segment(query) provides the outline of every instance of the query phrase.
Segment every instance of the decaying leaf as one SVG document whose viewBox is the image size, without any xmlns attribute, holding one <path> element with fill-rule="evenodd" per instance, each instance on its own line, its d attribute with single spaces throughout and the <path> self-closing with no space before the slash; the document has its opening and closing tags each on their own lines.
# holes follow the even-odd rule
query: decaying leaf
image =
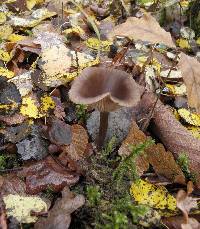
<svg viewBox="0 0 200 229">
<path fill-rule="evenodd" d="M 65 187 L 63 191 L 62 192 L 62 198 L 57 200 L 54 205 L 52 209 L 49 211 L 47 219 L 41 219 L 36 223 L 34 228 L 37 229 L 44 229 L 42 228 L 49 229 L 55 228 L 60 229 L 65 229 L 69 228 L 71 222 L 71 218 L 70 214 L 74 212 L 75 210 L 79 208 L 85 203 L 85 199 L 83 195 L 76 195 L 70 191 L 68 187 Z"/>
<path fill-rule="evenodd" d="M 132 184 L 130 189 L 130 193 L 136 201 L 140 204 L 145 204 L 153 208 L 159 209 L 162 210 L 167 209 L 171 211 L 176 211 L 176 200 L 173 196 L 168 193 L 167 189 L 163 186 L 156 186 L 148 182 L 143 180 L 139 180 Z"/>
<path fill-rule="evenodd" d="M 56 15 L 56 14 L 57 13 L 48 11 L 49 10 L 45 8 L 41 8 L 36 10 L 27 18 L 26 18 L 15 16 L 10 16 L 10 24 L 14 26 L 25 27 L 23 28 L 29 27 L 33 27 L 37 25 L 43 20 L 47 18 L 49 18 Z"/>
<path fill-rule="evenodd" d="M 158 101 L 155 107 L 153 116 L 152 121 L 152 129 L 154 134 L 161 140 L 165 147 L 173 153 L 177 157 L 184 152 L 188 156 L 189 160 L 189 169 L 194 175 L 197 187 L 200 187 L 200 174 L 199 170 L 200 164 L 200 141 L 193 136 L 175 117 L 170 109 L 159 101 Z M 149 112 L 156 100 L 155 96 L 151 93 L 147 93 L 142 99 L 140 106 L 140 116 L 142 113 L 144 114 Z"/>
<path fill-rule="evenodd" d="M 67 185 L 73 185 L 79 180 L 79 176 L 69 171 L 67 167 L 62 166 L 62 162 L 58 160 L 57 163 L 52 157 L 48 157 L 43 160 L 42 160 L 24 168 L 21 172 L 20 170 L 18 174 L 26 178 L 26 185 L 27 193 L 34 194 L 36 194 L 43 190 L 45 190 L 49 186 L 52 190 L 59 191 L 64 187 Z"/>
<path fill-rule="evenodd" d="M 3 67 L 0 67 L 0 76 L 3 76 L 9 79 L 13 77 L 14 77 L 14 72 L 10 71 L 7 69 Z"/>
<path fill-rule="evenodd" d="M 199 70 L 200 68 L 200 64 L 195 57 L 191 57 L 183 53 L 181 53 L 180 60 L 178 65 L 182 73 L 183 79 L 185 83 L 187 90 L 189 104 L 192 108 L 196 108 L 197 112 L 200 113 L 200 89 L 199 91 L 200 85 L 200 74 Z"/>
<path fill-rule="evenodd" d="M 62 155 L 60 155 L 60 158 L 67 157 L 68 157 L 73 160 L 77 161 L 83 159 L 86 155 L 84 154 L 87 154 L 86 151 L 88 143 L 88 136 L 87 131 L 80 125 L 76 124 L 71 126 L 72 132 L 72 141 L 70 145 L 69 146 L 65 146 Z"/>
<path fill-rule="evenodd" d="M 28 94 L 32 91 L 33 87 L 31 76 L 31 71 L 27 71 L 29 72 L 26 72 L 22 74 L 18 75 L 14 77 L 10 80 L 9 81 L 9 82 L 13 82 L 17 87 L 22 97 L 23 96 L 24 96 Z"/>
<path fill-rule="evenodd" d="M 130 38 L 130 39 L 147 41 L 151 43 L 161 43 L 166 45 L 170 47 L 175 47 L 170 34 L 160 27 L 159 23 L 157 22 L 155 18 L 148 13 L 144 13 L 143 17 L 139 18 L 133 17 L 129 17 L 126 22 L 116 26 L 110 35 L 110 38 L 113 38 L 115 36 L 126 36 Z"/>
<path fill-rule="evenodd" d="M 4 115 L 7 114 L 12 114 L 16 111 L 18 110 L 19 106 L 21 103 L 21 97 L 19 92 L 15 85 L 12 83 L 8 83 L 5 78 L 6 77 L 0 77 L 0 114 Z"/>
<path fill-rule="evenodd" d="M 3 197 L 6 207 L 6 212 L 8 216 L 12 216 L 17 219 L 20 223 L 31 223 L 36 222 L 37 218 L 36 216 L 31 216 L 31 211 L 37 212 L 46 211 L 47 211 L 47 205 L 41 198 L 33 196 L 23 196 L 10 194 L 8 195 Z"/>
<path fill-rule="evenodd" d="M 174 182 L 183 183 L 185 183 L 185 179 L 183 174 L 180 168 L 175 161 L 173 156 L 170 151 L 166 151 L 163 145 L 158 143 L 159 144 L 153 144 L 146 149 L 143 154 L 139 156 L 136 160 L 136 164 L 139 174 L 141 174 L 149 168 L 150 163 L 153 167 L 156 173 L 167 178 L 168 179 Z M 134 121 L 127 137 L 118 151 L 119 155 L 129 155 L 131 151 L 130 150 L 130 146 L 133 146 L 139 143 L 146 142 L 147 138 L 144 133 L 140 130 L 135 122 Z"/>
</svg>

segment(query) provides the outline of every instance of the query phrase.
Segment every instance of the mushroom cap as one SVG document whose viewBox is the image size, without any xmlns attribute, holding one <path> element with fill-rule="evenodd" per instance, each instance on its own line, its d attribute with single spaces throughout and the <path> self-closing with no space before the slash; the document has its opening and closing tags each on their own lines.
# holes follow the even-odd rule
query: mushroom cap
<svg viewBox="0 0 200 229">
<path fill-rule="evenodd" d="M 114 69 L 99 67 L 88 67 L 83 70 L 78 78 L 75 79 L 69 92 L 69 96 L 70 100 L 77 104 L 82 104 L 89 105 L 102 111 L 107 111 L 105 112 L 113 111 L 121 107 L 131 107 L 136 105 L 140 99 L 142 91 L 141 88 L 129 74 L 123 71 Z"/>
</svg>

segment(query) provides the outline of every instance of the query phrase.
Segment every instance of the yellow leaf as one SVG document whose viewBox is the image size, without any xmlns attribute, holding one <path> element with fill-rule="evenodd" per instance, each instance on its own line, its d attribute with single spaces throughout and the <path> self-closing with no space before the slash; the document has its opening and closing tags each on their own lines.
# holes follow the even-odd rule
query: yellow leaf
<svg viewBox="0 0 200 229">
<path fill-rule="evenodd" d="M 0 13 L 0 24 L 2 24 L 6 21 L 6 17 L 5 13 L 1 12 Z"/>
<path fill-rule="evenodd" d="M 177 95 L 186 95 L 187 93 L 185 84 L 181 84 L 180 86 L 168 84 L 166 84 L 166 87 L 170 90 L 170 94 Z"/>
<path fill-rule="evenodd" d="M 37 104 L 37 101 L 34 99 L 30 97 L 24 97 L 22 100 L 22 104 L 20 109 L 20 113 L 25 116 L 27 116 L 31 118 L 39 118 L 39 112 L 38 108 L 36 104 Z"/>
<path fill-rule="evenodd" d="M 41 113 L 47 113 L 49 109 L 53 109 L 55 107 L 55 103 L 51 97 L 49 96 L 45 96 L 41 98 Z"/>
<path fill-rule="evenodd" d="M 112 45 L 112 42 L 107 40 L 103 41 L 99 41 L 99 39 L 95 38 L 91 38 L 87 39 L 85 43 L 87 46 L 88 47 L 92 49 L 98 50 L 100 45 L 100 50 L 105 51 L 109 51 L 110 49 L 110 45 Z"/>
<path fill-rule="evenodd" d="M 200 36 L 196 41 L 197 45 L 199 45 L 200 47 Z"/>
<path fill-rule="evenodd" d="M 192 126 L 187 126 L 187 128 L 191 133 L 194 137 L 200 139 L 200 127 Z"/>
<path fill-rule="evenodd" d="M 176 41 L 178 46 L 182 48 L 183 49 L 191 49 L 191 47 L 188 40 L 187 39 L 179 38 L 181 39 L 177 39 L 177 41 Z"/>
<path fill-rule="evenodd" d="M 163 210 L 168 210 L 175 211 L 176 209 L 176 200 L 172 195 L 168 193 L 167 189 L 163 186 L 157 186 L 152 184 L 148 182 L 143 180 L 140 180 L 132 184 L 130 189 L 130 193 L 136 201 L 140 204 L 144 204 L 156 209 Z"/>
<path fill-rule="evenodd" d="M 7 39 L 7 38 L 11 33 L 12 35 L 13 30 L 11 26 L 9 25 L 3 24 L 5 25 L 0 25 L 0 38 L 3 39 Z"/>
<path fill-rule="evenodd" d="M 70 28 L 63 31 L 63 34 L 69 35 L 70 34 L 77 34 L 81 36 L 85 35 L 85 31 L 79 26 L 75 26 L 77 27 Z"/>
<path fill-rule="evenodd" d="M 13 77 L 14 77 L 14 72 L 10 71 L 7 69 L 3 67 L 0 67 L 0 76 L 3 76 L 9 79 Z"/>
<path fill-rule="evenodd" d="M 5 50 L 0 49 L 0 60 L 5 61 L 3 62 L 8 62 L 11 58 L 8 52 L 4 51 Z"/>
<path fill-rule="evenodd" d="M 189 5 L 189 1 L 187 0 L 180 0 L 180 6 L 184 8 L 187 8 Z"/>
<path fill-rule="evenodd" d="M 196 114 L 197 113 L 192 113 L 188 110 L 184 108 L 180 108 L 182 109 L 178 109 L 178 112 L 181 117 L 182 118 L 188 123 L 194 126 L 200 126 L 200 115 Z"/>
<path fill-rule="evenodd" d="M 7 40 L 11 42 L 16 42 L 27 39 L 29 37 L 25 36 L 16 34 L 12 34 L 8 36 Z"/>
<path fill-rule="evenodd" d="M 10 194 L 8 195 L 3 197 L 6 207 L 6 210 L 7 216 L 12 216 L 17 219 L 20 223 L 32 223 L 36 222 L 37 218 L 38 217 L 34 216 L 31 215 L 31 211 L 37 212 L 46 211 L 48 210 L 47 204 L 40 198 L 36 196 L 22 196 L 15 194 L 16 195 Z"/>
<path fill-rule="evenodd" d="M 33 7 L 44 2 L 44 0 L 26 0 L 26 4 L 28 9 L 31 10 L 32 10 Z"/>
</svg>

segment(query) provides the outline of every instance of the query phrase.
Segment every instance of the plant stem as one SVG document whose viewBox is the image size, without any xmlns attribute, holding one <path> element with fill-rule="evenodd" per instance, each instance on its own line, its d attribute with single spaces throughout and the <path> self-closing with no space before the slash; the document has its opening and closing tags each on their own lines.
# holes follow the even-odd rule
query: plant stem
<svg viewBox="0 0 200 229">
<path fill-rule="evenodd" d="M 99 134 L 97 138 L 97 142 L 96 140 L 98 150 L 101 150 L 102 146 L 103 146 L 107 131 L 108 124 L 108 120 L 109 112 L 100 112 L 100 119 Z"/>
</svg>

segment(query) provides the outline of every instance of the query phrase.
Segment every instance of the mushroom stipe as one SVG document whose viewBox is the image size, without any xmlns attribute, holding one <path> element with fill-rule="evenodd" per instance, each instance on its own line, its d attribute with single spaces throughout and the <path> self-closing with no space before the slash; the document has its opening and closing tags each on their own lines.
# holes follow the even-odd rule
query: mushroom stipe
<svg viewBox="0 0 200 229">
<path fill-rule="evenodd" d="M 96 140 L 96 143 L 99 150 L 101 149 L 104 143 L 106 135 L 108 124 L 108 120 L 109 112 L 114 111 L 122 107 L 131 107 L 135 106 L 139 102 L 142 92 L 142 87 L 136 83 L 134 79 L 127 73 L 123 71 L 109 68 L 97 67 L 88 67 L 81 72 L 80 76 L 75 79 L 69 92 L 69 97 L 74 103 L 79 104 L 83 104 L 88 105 L 92 108 L 97 108 L 100 112 L 100 121 L 99 134 Z"/>
</svg>

